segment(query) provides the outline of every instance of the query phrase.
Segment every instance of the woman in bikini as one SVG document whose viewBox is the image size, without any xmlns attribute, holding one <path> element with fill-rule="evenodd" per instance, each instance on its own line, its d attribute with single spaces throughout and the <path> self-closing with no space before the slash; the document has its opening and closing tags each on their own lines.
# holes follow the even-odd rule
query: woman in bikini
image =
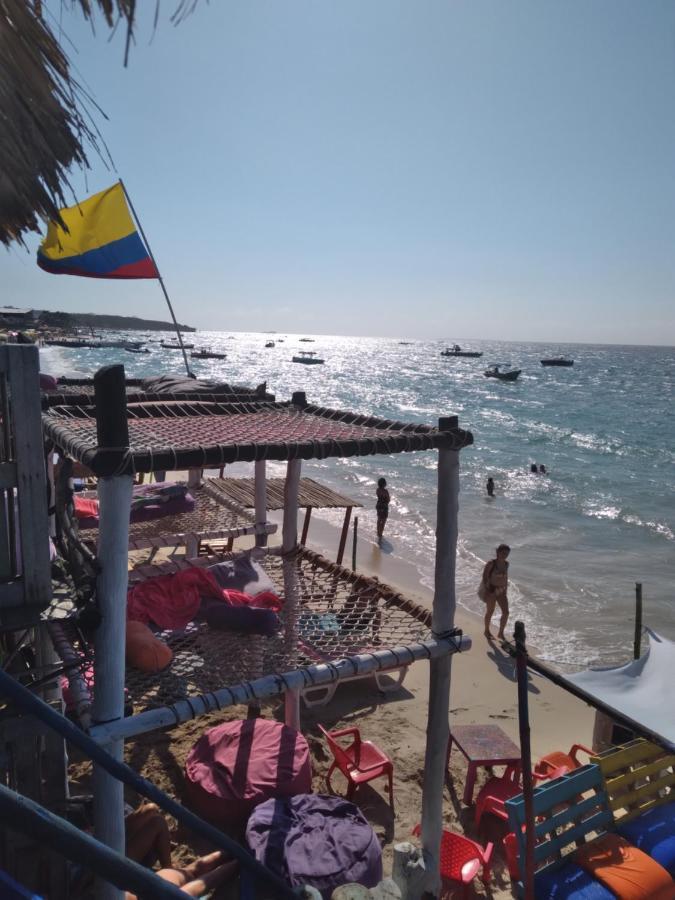
<svg viewBox="0 0 675 900">
<path fill-rule="evenodd" d="M 386 479 L 380 478 L 378 481 L 378 486 L 376 492 L 377 533 L 378 543 L 382 541 L 383 532 L 388 516 L 390 500 L 390 495 L 386 485 L 387 485 Z"/>
<path fill-rule="evenodd" d="M 490 624 L 496 606 L 499 605 L 501 613 L 498 636 L 502 641 L 505 637 L 504 633 L 509 615 L 509 611 L 507 591 L 508 585 L 508 570 L 509 564 L 507 560 L 510 553 L 510 546 L 501 543 L 496 551 L 496 558 L 488 562 L 484 569 L 481 584 L 481 596 L 486 604 L 485 623 L 484 633 L 486 637 L 491 638 Z"/>
</svg>

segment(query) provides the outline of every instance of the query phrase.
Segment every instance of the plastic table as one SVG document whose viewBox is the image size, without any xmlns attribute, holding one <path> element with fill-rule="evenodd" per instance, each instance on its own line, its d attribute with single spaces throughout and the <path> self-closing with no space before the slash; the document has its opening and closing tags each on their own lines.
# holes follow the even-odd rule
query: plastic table
<svg viewBox="0 0 675 900">
<path fill-rule="evenodd" d="M 468 761 L 467 778 L 463 798 L 464 804 L 471 805 L 473 801 L 473 792 L 476 779 L 478 766 L 507 765 L 511 764 L 520 765 L 521 757 L 519 748 L 498 725 L 489 724 L 485 725 L 458 725 L 451 729 L 447 757 L 448 765 L 453 742 Z"/>
</svg>

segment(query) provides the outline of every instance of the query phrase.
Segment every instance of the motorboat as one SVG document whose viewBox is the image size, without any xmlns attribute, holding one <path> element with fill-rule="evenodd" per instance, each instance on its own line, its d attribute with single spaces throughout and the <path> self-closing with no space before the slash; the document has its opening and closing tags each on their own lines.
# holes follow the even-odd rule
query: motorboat
<svg viewBox="0 0 675 900">
<path fill-rule="evenodd" d="M 520 375 L 522 370 L 516 370 L 516 369 L 505 371 L 501 371 L 500 365 L 493 365 L 484 371 L 484 376 L 490 378 L 496 378 L 505 381 L 516 381 Z"/>
<path fill-rule="evenodd" d="M 165 349 L 178 350 L 184 349 L 185 350 L 190 350 L 194 349 L 194 344 L 183 343 L 182 349 L 180 343 L 174 342 L 175 343 L 162 341 L 160 343 L 161 347 Z"/>
<path fill-rule="evenodd" d="M 299 355 L 291 357 L 294 363 L 300 363 L 310 365 L 323 364 L 325 359 L 317 357 L 315 351 L 299 351 Z"/>
<path fill-rule="evenodd" d="M 273 341 L 269 341 L 264 344 L 265 348 L 274 348 L 275 346 L 275 342 Z"/>
<path fill-rule="evenodd" d="M 300 342 L 315 342 L 315 339 L 304 337 L 299 339 Z"/>
<path fill-rule="evenodd" d="M 463 350 L 458 344 L 454 344 L 451 348 L 447 348 L 441 352 L 441 356 L 446 357 L 451 357 L 474 358 L 482 357 L 483 353 L 484 352 Z"/>
<path fill-rule="evenodd" d="M 551 358 L 546 358 L 540 360 L 542 366 L 549 367 L 549 366 L 562 367 L 570 367 L 574 365 L 574 360 L 568 358 L 562 357 L 555 357 Z"/>
<path fill-rule="evenodd" d="M 190 353 L 190 358 L 201 359 L 225 359 L 228 357 L 225 353 L 214 351 L 208 347 L 204 347 Z"/>
<path fill-rule="evenodd" d="M 129 346 L 122 348 L 127 352 L 139 354 L 149 354 L 151 351 L 147 348 L 140 348 Z"/>
</svg>

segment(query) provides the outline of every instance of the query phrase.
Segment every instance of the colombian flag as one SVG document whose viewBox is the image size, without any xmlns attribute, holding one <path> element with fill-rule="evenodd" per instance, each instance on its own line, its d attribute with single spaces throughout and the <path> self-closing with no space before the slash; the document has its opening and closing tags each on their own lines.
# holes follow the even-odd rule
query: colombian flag
<svg viewBox="0 0 675 900">
<path fill-rule="evenodd" d="M 118 182 L 111 187 L 90 197 L 78 205 L 59 210 L 68 232 L 53 221 L 49 223 L 47 234 L 37 252 L 37 264 L 46 271 L 55 274 L 66 274 L 97 278 L 120 279 L 140 279 L 159 278 L 159 274 L 136 228 L 127 205 L 122 185 Z"/>
</svg>

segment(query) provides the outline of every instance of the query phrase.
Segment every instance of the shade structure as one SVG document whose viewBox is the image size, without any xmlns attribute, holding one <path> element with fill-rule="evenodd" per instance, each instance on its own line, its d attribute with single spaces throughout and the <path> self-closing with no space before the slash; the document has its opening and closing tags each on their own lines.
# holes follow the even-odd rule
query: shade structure
<svg viewBox="0 0 675 900">
<path fill-rule="evenodd" d="M 96 406 L 55 406 L 43 412 L 44 432 L 61 450 L 85 465 L 99 477 L 162 470 L 215 467 L 240 461 L 310 459 L 441 449 L 458 450 L 474 442 L 471 433 L 458 427 L 456 418 L 450 419 L 451 427 L 442 430 L 432 426 L 399 422 L 306 404 L 303 396 L 294 402 L 222 403 L 177 401 L 128 403 L 129 449 L 97 446 Z"/>
<path fill-rule="evenodd" d="M 675 709 L 672 702 L 673 688 L 675 684 L 675 644 L 652 630 L 646 629 L 649 639 L 649 648 L 639 659 L 618 667 L 585 670 L 562 678 L 603 704 L 617 711 L 675 746 Z"/>
</svg>

